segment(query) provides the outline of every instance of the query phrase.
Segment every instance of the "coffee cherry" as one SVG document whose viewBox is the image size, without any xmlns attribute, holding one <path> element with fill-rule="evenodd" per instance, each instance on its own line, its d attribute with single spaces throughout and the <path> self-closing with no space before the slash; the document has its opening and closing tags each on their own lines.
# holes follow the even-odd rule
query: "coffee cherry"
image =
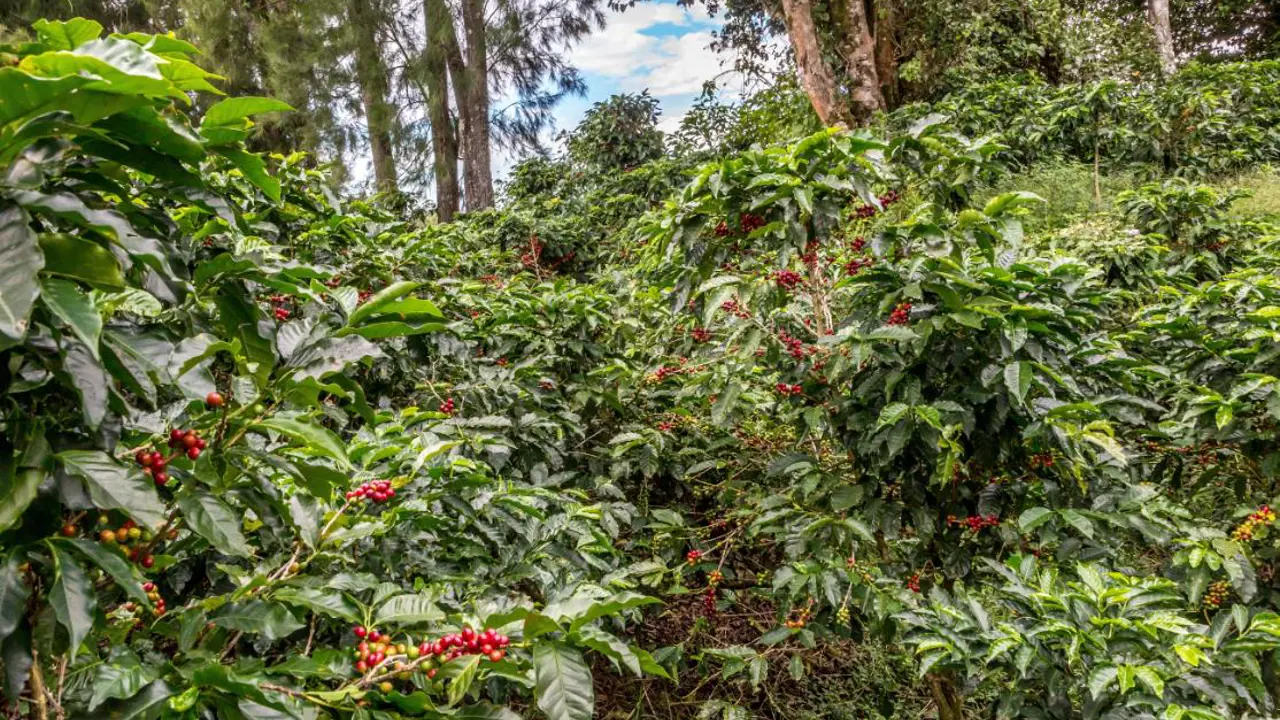
<svg viewBox="0 0 1280 720">
<path fill-rule="evenodd" d="M 102 530 L 99 534 L 100 541 L 106 544 L 114 544 L 116 541 L 116 535 L 114 531 L 107 529 L 109 530 Z"/>
<path fill-rule="evenodd" d="M 379 684 L 379 689 L 384 693 L 390 693 L 393 689 L 393 685 L 389 682 L 385 681 Z"/>
<path fill-rule="evenodd" d="M 154 566 L 155 560 L 152 555 L 146 555 L 141 559 L 141 564 L 144 568 L 149 569 Z"/>
<path fill-rule="evenodd" d="M 362 626 L 355 626 L 353 629 L 353 633 L 356 637 L 364 639 L 368 635 L 368 631 Z"/>
<path fill-rule="evenodd" d="M 152 475 L 155 484 L 162 487 L 166 485 L 168 480 L 168 476 L 166 472 L 160 471 L 155 471 Z"/>
<path fill-rule="evenodd" d="M 61 529 L 61 534 L 65 537 L 71 538 L 75 536 L 77 531 L 75 525 L 71 524 L 65 524 Z"/>
<path fill-rule="evenodd" d="M 135 526 L 128 529 L 127 532 L 130 540 L 137 540 L 141 537 L 142 533 L 141 529 Z"/>
<path fill-rule="evenodd" d="M 192 446 L 187 449 L 186 453 L 188 458 L 194 461 L 200 456 L 201 452 L 200 448 L 197 446 Z"/>
<path fill-rule="evenodd" d="M 428 679 L 434 679 L 437 673 L 437 668 L 431 668 L 427 671 L 426 675 Z"/>
<path fill-rule="evenodd" d="M 150 466 L 152 461 L 150 453 L 147 450 L 143 449 L 136 452 L 135 459 L 139 465 L 145 467 Z"/>
<path fill-rule="evenodd" d="M 97 524 L 101 525 L 105 525 L 109 523 L 110 519 L 108 515 L 104 514 L 100 514 L 97 519 Z"/>
<path fill-rule="evenodd" d="M 224 397 L 219 393 L 215 391 L 209 393 L 206 397 L 205 402 L 207 407 L 211 409 L 221 408 L 224 404 Z"/>
<path fill-rule="evenodd" d="M 419 658 L 422 653 L 420 646 L 410 646 L 404 651 L 407 657 L 412 660 Z"/>
<path fill-rule="evenodd" d="M 362 674 L 368 671 L 368 666 L 367 664 L 363 659 L 355 664 L 355 668 L 358 672 Z"/>
<path fill-rule="evenodd" d="M 493 650 L 487 653 L 488 659 L 493 662 L 497 662 L 501 660 L 505 657 L 504 651 L 500 650 Z"/>
<path fill-rule="evenodd" d="M 183 445 L 187 448 L 191 448 L 196 446 L 198 442 L 198 436 L 193 432 L 188 432 L 183 436 L 182 441 Z"/>
<path fill-rule="evenodd" d="M 143 584 L 143 590 L 149 593 L 155 590 L 155 585 L 151 582 L 147 582 Z"/>
</svg>

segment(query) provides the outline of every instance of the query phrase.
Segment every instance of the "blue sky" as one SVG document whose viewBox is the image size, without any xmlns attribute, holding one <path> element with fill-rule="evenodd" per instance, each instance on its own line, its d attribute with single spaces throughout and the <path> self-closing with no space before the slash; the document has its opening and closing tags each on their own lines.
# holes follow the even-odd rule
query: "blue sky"
<svg viewBox="0 0 1280 720">
<path fill-rule="evenodd" d="M 646 3 L 639 3 L 627 11 L 608 13 L 605 29 L 596 31 L 568 51 L 568 60 L 582 72 L 588 87 L 587 96 L 566 98 L 555 110 L 556 131 L 573 129 L 592 104 L 620 92 L 639 92 L 646 89 L 659 100 L 662 113 L 660 127 L 672 131 L 700 93 L 704 82 L 721 74 L 728 66 L 728 59 L 719 57 L 709 49 L 713 31 L 719 27 L 719 21 L 706 15 L 704 7 L 680 8 L 674 0 L 653 0 Z M 739 88 L 734 77 L 721 77 L 722 97 L 733 98 Z M 500 177 L 516 158 L 495 157 L 495 171 Z"/>
</svg>

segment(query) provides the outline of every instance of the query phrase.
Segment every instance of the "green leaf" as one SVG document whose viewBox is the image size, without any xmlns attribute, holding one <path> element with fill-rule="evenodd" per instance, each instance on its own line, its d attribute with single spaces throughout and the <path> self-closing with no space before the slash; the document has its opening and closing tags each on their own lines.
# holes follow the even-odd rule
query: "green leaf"
<svg viewBox="0 0 1280 720">
<path fill-rule="evenodd" d="M 1026 191 L 1016 191 L 1002 194 L 990 200 L 984 208 L 983 213 L 989 217 L 996 217 L 1014 208 L 1033 202 L 1044 203 L 1044 199 L 1034 193 Z"/>
<path fill-rule="evenodd" d="M 4 695 L 8 698 L 17 698 L 25 685 L 33 664 L 33 658 L 31 650 L 31 630 L 29 624 L 24 620 L 0 643 L 0 658 L 3 662 L 4 670 Z"/>
<path fill-rule="evenodd" d="M 473 683 L 478 673 L 481 657 L 480 655 L 468 655 L 461 661 L 461 666 L 451 682 L 448 689 L 447 697 L 449 705 L 456 705 L 463 699 Z"/>
<path fill-rule="evenodd" d="M 95 717 L 108 718 L 112 720 L 130 720 L 159 717 L 170 697 L 174 694 L 171 688 L 162 680 L 156 680 L 147 686 L 140 692 L 124 700 L 117 701 L 103 706 Z"/>
<path fill-rule="evenodd" d="M 19 343 L 26 334 L 30 312 L 40 290 L 37 275 L 44 265 L 44 257 L 40 249 L 36 235 L 29 227 L 26 214 L 19 208 L 10 206 L 0 210 L 0 348 Z"/>
<path fill-rule="evenodd" d="M 361 619 L 360 608 L 342 592 L 320 588 L 300 587 L 286 587 L 276 592 L 273 597 L 281 602 L 304 608 L 310 611 L 358 623 Z"/>
<path fill-rule="evenodd" d="M 1043 524 L 1053 517 L 1053 511 L 1043 507 L 1034 507 L 1028 509 L 1021 514 L 1018 519 L 1019 528 L 1024 532 L 1029 532 Z"/>
<path fill-rule="evenodd" d="M 730 381 L 724 391 L 719 394 L 712 408 L 712 422 L 718 426 L 724 426 L 737 401 L 743 387 L 741 382 L 735 379 Z"/>
<path fill-rule="evenodd" d="M 1006 366 L 1004 370 L 1004 379 L 1009 392 L 1020 402 L 1024 402 L 1032 379 L 1032 371 L 1031 364 L 1027 362 L 1014 362 Z"/>
<path fill-rule="evenodd" d="M 910 413 L 910 406 L 905 403 L 896 402 L 885 406 L 880 413 L 876 429 L 877 431 L 887 426 L 894 426 Z"/>
<path fill-rule="evenodd" d="M 97 243 L 85 238 L 62 233 L 44 233 L 39 236 L 39 245 L 44 257 L 43 273 L 65 277 L 105 290 L 123 290 L 126 285 L 118 263 L 108 250 Z"/>
<path fill-rule="evenodd" d="M 107 699 L 126 699 L 135 696 L 141 688 L 154 679 L 154 668 L 143 666 L 133 652 L 119 647 L 112 655 L 109 661 L 100 665 L 94 675 L 92 682 L 92 691 L 88 708 L 91 713 Z"/>
<path fill-rule="evenodd" d="M 95 358 L 100 360 L 99 342 L 102 325 L 101 317 L 95 307 L 91 297 L 72 282 L 58 279 L 47 279 L 42 282 L 42 298 L 46 306 L 57 316 L 67 324 Z"/>
<path fill-rule="evenodd" d="M 1234 408 L 1229 404 L 1223 404 L 1218 407 L 1215 416 L 1216 427 L 1220 430 L 1225 429 L 1234 419 Z"/>
<path fill-rule="evenodd" d="M 23 513 L 36 497 L 40 485 L 46 476 L 45 472 L 37 468 L 24 468 L 13 471 L 13 477 L 4 479 L 6 486 L 0 492 L 0 532 L 12 527 L 21 517 Z M 1 474 L 6 469 L 0 469 Z"/>
<path fill-rule="evenodd" d="M 1087 685 L 1091 696 L 1096 699 L 1101 698 L 1109 686 L 1116 681 L 1118 672 L 1117 667 L 1110 665 L 1105 665 L 1097 668 L 1090 674 Z"/>
<path fill-rule="evenodd" d="M 1147 666 L 1135 667 L 1134 672 L 1138 680 L 1144 684 L 1157 698 L 1163 697 L 1165 683 L 1164 680 L 1154 668 Z"/>
<path fill-rule="evenodd" d="M 95 21 L 81 17 L 77 17 L 66 21 L 53 21 L 45 19 L 38 20 L 31 26 L 35 31 L 40 42 L 53 50 L 71 50 L 89 41 L 100 37 L 104 27 Z"/>
<path fill-rule="evenodd" d="M 355 326 L 361 323 L 364 319 L 372 317 L 380 313 L 382 309 L 421 286 L 421 282 L 401 281 L 392 284 L 372 296 L 356 309 L 350 316 L 348 320 L 348 326 Z"/>
<path fill-rule="evenodd" d="M 310 423 L 294 419 L 277 417 L 260 421 L 253 427 L 278 432 L 303 443 L 308 449 L 317 454 L 332 458 L 343 468 L 348 470 L 352 467 L 348 459 L 342 442 L 336 435 L 327 429 Z"/>
<path fill-rule="evenodd" d="M 281 199 L 281 184 L 267 172 L 265 161 L 258 155 L 249 153 L 233 147 L 218 148 L 217 152 L 230 160 L 244 175 L 251 182 L 257 187 L 270 199 L 277 202 Z"/>
<path fill-rule="evenodd" d="M 202 129 L 222 126 L 242 124 L 249 116 L 273 112 L 280 112 L 291 111 L 293 107 L 281 101 L 270 98 L 247 96 L 241 96 L 223 100 L 210 107 L 203 117 L 201 124 Z"/>
<path fill-rule="evenodd" d="M 221 499 L 203 490 L 186 488 L 177 494 L 176 501 L 190 527 L 220 552 L 237 557 L 248 557 L 253 554 L 253 550 L 246 541 L 241 529 L 242 519 L 241 515 Z"/>
<path fill-rule="evenodd" d="M 0 576 L 0 641 L 4 639 L 17 628 L 25 613 L 29 590 L 24 580 L 24 574 L 18 569 L 25 561 L 25 552 L 14 548 L 4 557 L 3 572 Z"/>
<path fill-rule="evenodd" d="M 47 52 L 24 57 L 18 65 L 19 69 L 34 74 L 54 77 L 84 75 L 96 78 L 85 84 L 84 89 L 120 95 L 141 95 L 153 98 L 169 97 L 188 103 L 186 96 L 166 79 L 159 69 L 160 58 L 144 50 L 135 43 L 119 38 L 108 37 L 87 41 L 73 49 Z"/>
<path fill-rule="evenodd" d="M 444 613 L 439 609 L 431 598 L 424 595 L 404 594 L 390 598 L 376 610 L 374 624 L 379 625 L 392 625 L 407 626 L 424 623 L 437 622 L 445 617 Z"/>
<path fill-rule="evenodd" d="M 1073 527 L 1086 537 L 1092 539 L 1094 536 L 1094 528 L 1092 522 L 1086 517 L 1074 510 L 1069 509 L 1065 509 L 1059 512 L 1060 517 L 1067 523 Z"/>
<path fill-rule="evenodd" d="M 137 572 L 136 566 L 129 564 L 117 553 L 107 549 L 104 545 L 93 541 L 79 538 L 74 539 L 54 538 L 50 542 L 72 548 L 100 567 L 126 594 L 146 608 L 150 608 L 151 604 L 142 588 L 144 580 Z"/>
<path fill-rule="evenodd" d="M 50 591 L 49 599 L 58 621 L 68 630 L 70 659 L 74 661 L 80 646 L 93 628 L 97 604 L 94 590 L 84 570 L 76 560 L 56 545 L 50 544 L 55 570 L 55 579 Z"/>
<path fill-rule="evenodd" d="M 80 450 L 68 450 L 56 455 L 69 472 L 83 479 L 96 506 L 102 508 L 122 510 L 145 528 L 157 529 L 165 523 L 165 508 L 156 495 L 154 484 L 142 474 L 117 463 L 111 456 L 100 451 Z"/>
<path fill-rule="evenodd" d="M 594 695 L 591 672 L 578 650 L 557 642 L 545 642 L 533 646 L 533 657 L 537 706 L 552 720 L 592 720 L 594 713 Z"/>
<path fill-rule="evenodd" d="M 211 622 L 218 626 L 247 633 L 260 634 L 270 640 L 278 640 L 304 627 L 283 605 L 256 600 L 224 606 L 211 617 Z"/>
</svg>

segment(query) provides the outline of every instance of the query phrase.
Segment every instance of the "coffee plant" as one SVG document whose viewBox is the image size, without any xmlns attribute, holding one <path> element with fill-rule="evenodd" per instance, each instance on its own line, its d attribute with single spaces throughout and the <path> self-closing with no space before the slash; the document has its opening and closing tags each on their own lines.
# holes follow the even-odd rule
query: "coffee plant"
<svg viewBox="0 0 1280 720">
<path fill-rule="evenodd" d="M 1164 85 L 1112 81 L 1087 89 L 1003 82 L 895 113 L 882 133 L 823 130 L 784 145 L 705 140 L 691 154 L 666 154 L 651 97 L 630 95 L 599 106 L 569 139 L 567 156 L 525 160 L 511 175 L 504 206 L 440 224 L 400 208 L 337 195 L 308 156 L 250 153 L 256 118 L 290 108 L 266 97 L 223 97 L 193 46 L 167 35 L 107 34 L 92 20 L 38 23 L 33 41 L 0 46 L 0 563 L 1 707 L 9 718 L 447 718 L 738 717 L 1265 718 L 1277 713 L 1280 590 L 1275 478 L 1280 471 L 1280 242 L 1275 218 L 1244 216 L 1211 174 L 1273 160 L 1273 63 L 1188 68 Z M 1012 168 L 1066 155 L 1144 176 L 1087 224 L 1033 233 L 1025 220 L 1055 200 L 1004 185 Z M 743 109 L 760 114 L 783 98 L 777 90 Z"/>
</svg>

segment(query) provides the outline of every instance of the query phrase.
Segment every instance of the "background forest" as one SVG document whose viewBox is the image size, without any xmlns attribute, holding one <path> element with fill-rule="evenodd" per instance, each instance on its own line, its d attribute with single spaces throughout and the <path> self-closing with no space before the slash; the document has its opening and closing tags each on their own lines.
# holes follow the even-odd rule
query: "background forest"
<svg viewBox="0 0 1280 720">
<path fill-rule="evenodd" d="M 726 102 L 712 86 L 669 134 L 647 92 L 597 102 L 576 128 L 553 136 L 556 103 L 586 88 L 564 52 L 635 3 L 538 0 L 107 0 L 9 1 L 0 7 L 0 704 L 7 718 L 717 719 L 1268 718 L 1280 713 L 1280 491 L 1280 59 L 1280 6 L 1270 2 L 709 0 L 718 50 L 748 82 L 743 97 Z M 497 179 L 494 154 L 513 147 L 526 157 Z M 367 161 L 370 183 L 347 171 Z"/>
</svg>

